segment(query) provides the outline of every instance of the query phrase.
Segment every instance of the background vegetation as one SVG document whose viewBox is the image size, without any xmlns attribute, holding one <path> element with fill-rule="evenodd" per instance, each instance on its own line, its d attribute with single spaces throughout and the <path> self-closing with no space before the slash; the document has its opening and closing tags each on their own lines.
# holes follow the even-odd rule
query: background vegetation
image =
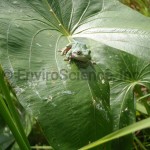
<svg viewBox="0 0 150 150">
<path fill-rule="evenodd" d="M 11 87 L 8 81 L 5 81 L 6 86 L 10 88 L 8 88 L 10 94 L 11 100 L 12 98 L 14 102 L 15 100 L 15 106 L 17 110 L 21 117 L 22 122 L 24 126 L 26 134 L 29 135 L 28 137 L 30 144 L 31 146 L 32 144 L 32 149 L 42 150 L 43 149 L 47 149 L 51 150 L 53 148 L 50 146 L 48 146 L 48 142 L 43 134 L 42 130 L 35 118 L 33 118 L 27 113 L 24 110 L 17 100 L 15 93 Z M 8 120 L 3 120 L 1 116 L 0 119 L 0 142 L 3 146 L 3 148 L 1 149 L 14 150 L 19 149 L 11 132 L 9 129 L 13 130 L 13 126 L 12 128 L 7 126 L 7 121 L 10 121 Z M 143 129 L 145 130 L 140 130 L 136 132 L 135 133 L 133 144 L 133 149 L 136 150 L 143 150 L 150 149 L 150 129 Z M 148 17 L 150 16 L 150 0 L 121 0 L 121 2 L 135 10 L 138 11 L 144 15 Z M 150 93 L 150 92 L 145 86 L 141 86 L 136 88 L 134 93 L 135 95 L 136 100 L 138 100 L 142 97 Z M 136 113 L 136 118 L 138 121 L 141 120 L 148 118 L 149 116 L 145 108 L 144 108 L 139 104 L 137 104 L 137 108 L 138 106 L 142 112 L 138 111 Z M 5 109 L 6 107 L 6 112 L 10 111 L 10 115 L 8 112 L 8 116 L 13 116 L 13 112 L 11 115 L 11 103 L 9 108 L 8 106 L 8 111 L 7 108 L 8 104 L 4 103 Z M 1 98 L 3 98 L 2 94 L 3 95 L 9 95 L 7 89 L 4 91 L 0 91 L 1 93 Z M 146 103 L 150 101 L 150 97 L 146 97 L 145 99 Z M 3 101 L 7 102 L 7 98 Z M 15 119 L 13 120 L 19 120 L 17 119 L 13 118 Z M 21 138 L 25 139 L 26 138 L 22 137 Z M 15 131 L 13 132 L 17 132 L 19 131 Z M 9 96 L 8 99 L 10 99 Z M 14 124 L 15 126 L 15 121 Z M 23 134 L 25 133 L 20 133 Z M 11 117 L 10 118 L 11 121 Z"/>
</svg>

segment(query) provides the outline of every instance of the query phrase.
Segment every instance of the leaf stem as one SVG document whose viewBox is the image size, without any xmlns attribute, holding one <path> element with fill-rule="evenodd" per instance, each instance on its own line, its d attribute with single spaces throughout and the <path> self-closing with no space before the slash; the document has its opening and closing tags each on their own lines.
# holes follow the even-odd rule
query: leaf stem
<svg viewBox="0 0 150 150">
<path fill-rule="evenodd" d="M 69 36 L 70 36 L 70 34 L 65 28 L 60 21 L 51 7 L 47 0 L 45 0 L 45 4 L 46 2 L 48 6 L 50 11 L 53 15 L 57 21 L 59 25 L 63 30 L 64 31 L 64 35 Z"/>
</svg>

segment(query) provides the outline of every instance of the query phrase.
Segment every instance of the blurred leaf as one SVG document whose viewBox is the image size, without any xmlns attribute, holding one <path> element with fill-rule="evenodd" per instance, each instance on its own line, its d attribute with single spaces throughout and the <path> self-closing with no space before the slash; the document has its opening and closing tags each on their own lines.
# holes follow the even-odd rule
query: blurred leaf
<svg viewBox="0 0 150 150">
<path fill-rule="evenodd" d="M 15 140 L 10 130 L 6 125 L 4 121 L 0 115 L 0 148 L 3 150 L 7 149 L 14 141 Z"/>
<path fill-rule="evenodd" d="M 139 102 L 137 102 L 136 105 L 137 110 L 147 115 L 148 115 L 148 114 L 145 107 Z"/>
</svg>

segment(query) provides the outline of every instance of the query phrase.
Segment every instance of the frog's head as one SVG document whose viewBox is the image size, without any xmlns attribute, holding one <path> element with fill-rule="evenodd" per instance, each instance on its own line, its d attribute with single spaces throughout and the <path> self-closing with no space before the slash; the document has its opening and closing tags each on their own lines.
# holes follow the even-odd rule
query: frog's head
<svg viewBox="0 0 150 150">
<path fill-rule="evenodd" d="M 90 60 L 91 60 L 91 51 L 87 48 L 85 44 L 81 43 L 83 44 L 79 43 L 78 43 L 72 51 L 71 58 L 75 59 L 76 60 L 83 61 L 81 62 L 86 62 Z"/>
</svg>

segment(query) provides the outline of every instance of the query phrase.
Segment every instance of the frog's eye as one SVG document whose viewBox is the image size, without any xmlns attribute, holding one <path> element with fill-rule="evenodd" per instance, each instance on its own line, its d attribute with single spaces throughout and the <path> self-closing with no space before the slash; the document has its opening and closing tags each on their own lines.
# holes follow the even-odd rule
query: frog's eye
<svg viewBox="0 0 150 150">
<path fill-rule="evenodd" d="M 82 53 L 83 52 L 79 50 L 78 52 L 77 50 L 77 55 L 81 55 Z"/>
</svg>

